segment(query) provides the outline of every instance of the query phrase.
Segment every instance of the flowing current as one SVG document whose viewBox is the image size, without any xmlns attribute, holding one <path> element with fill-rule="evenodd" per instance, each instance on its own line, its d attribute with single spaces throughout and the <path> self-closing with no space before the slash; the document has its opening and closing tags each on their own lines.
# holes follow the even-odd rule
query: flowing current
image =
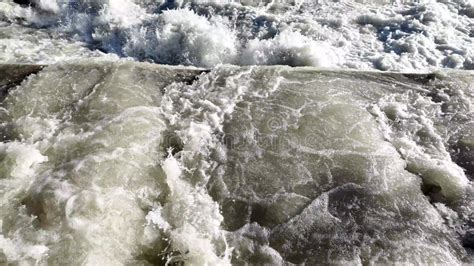
<svg viewBox="0 0 474 266">
<path fill-rule="evenodd" d="M 474 71 L 474 2 L 466 0 L 443 0 L 401 4 L 367 3 L 360 1 L 180 1 L 80 0 L 72 1 L 34 0 L 0 0 L 0 265 L 354 265 L 405 264 L 468 265 L 474 263 Z"/>
</svg>

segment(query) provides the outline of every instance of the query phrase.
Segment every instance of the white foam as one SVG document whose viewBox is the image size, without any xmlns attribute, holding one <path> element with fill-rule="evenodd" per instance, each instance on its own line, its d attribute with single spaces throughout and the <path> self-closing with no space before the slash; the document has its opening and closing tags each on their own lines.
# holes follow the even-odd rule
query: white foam
<svg viewBox="0 0 474 266">
<path fill-rule="evenodd" d="M 230 265 L 229 251 L 227 249 L 225 237 L 220 227 L 223 218 L 219 211 L 219 207 L 205 191 L 203 188 L 195 188 L 182 179 L 182 166 L 174 157 L 170 156 L 161 164 L 166 175 L 166 181 L 170 189 L 170 199 L 168 203 L 148 213 L 147 220 L 156 225 L 167 233 L 169 240 L 171 250 L 179 252 L 177 255 L 168 257 L 168 262 L 184 261 L 186 264 L 195 265 Z"/>
<path fill-rule="evenodd" d="M 242 53 L 241 63 L 244 65 L 279 65 L 302 66 L 307 66 L 330 67 L 338 64 L 341 60 L 342 54 L 338 54 L 333 47 L 326 43 L 312 40 L 312 39 L 302 35 L 301 33 L 290 30 L 284 30 L 272 39 L 265 40 L 255 39 L 249 41 Z"/>
<path fill-rule="evenodd" d="M 43 162 L 47 161 L 49 159 L 47 157 L 42 155 L 41 152 L 32 145 L 15 142 L 8 143 L 0 143 L 0 152 L 4 157 L 1 162 L 2 174 L 4 178 L 20 179 L 27 178 L 31 178 L 35 171 L 36 166 Z"/>
<path fill-rule="evenodd" d="M 19 216 L 17 222 L 26 225 L 31 224 L 33 219 L 29 218 L 24 212 L 24 208 L 16 209 L 11 205 L 11 201 L 17 197 L 26 193 L 35 179 L 35 175 L 38 167 L 44 162 L 48 161 L 48 157 L 42 155 L 40 151 L 33 145 L 14 141 L 7 143 L 0 143 L 0 156 L 2 159 L 0 162 L 0 211 L 4 216 L 11 211 L 17 212 Z M 0 248 L 8 261 L 18 261 L 32 259 L 38 261 L 47 256 L 48 247 L 43 244 L 37 244 L 26 239 L 19 233 L 4 235 L 3 226 L 6 217 L 0 217 L 0 224 Z"/>
<path fill-rule="evenodd" d="M 56 14 L 60 12 L 60 7 L 57 2 L 56 0 L 37 0 L 33 1 L 35 2 L 38 8 L 46 12 L 48 12 Z"/>
<path fill-rule="evenodd" d="M 465 192 L 469 185 L 469 181 L 464 172 L 464 170 L 453 162 L 441 136 L 435 127 L 432 119 L 441 114 L 440 105 L 432 102 L 428 99 L 421 96 L 411 96 L 409 92 L 404 94 L 396 96 L 391 95 L 379 101 L 378 105 L 373 107 L 372 113 L 378 116 L 386 137 L 397 149 L 407 163 L 407 169 L 412 172 L 421 176 L 426 184 L 440 186 L 442 195 L 451 200 L 457 200 L 465 196 Z M 430 112 L 424 111 L 428 109 Z"/>
<path fill-rule="evenodd" d="M 166 63 L 181 63 L 195 65 L 205 66 L 209 67 L 221 63 L 231 63 L 236 53 L 236 38 L 233 31 L 219 18 L 209 20 L 202 16 L 198 15 L 192 11 L 185 9 L 179 10 L 171 10 L 163 12 L 160 18 L 163 24 L 162 28 L 156 30 L 157 46 L 150 49 L 155 49 L 156 57 Z M 175 60 L 181 57 L 182 59 L 176 62 Z"/>
<path fill-rule="evenodd" d="M 472 69 L 474 65 L 474 48 L 470 26 L 474 19 L 470 12 L 474 5 L 468 1 L 432 1 L 409 5 L 366 5 L 349 1 L 326 1 L 315 3 L 309 1 L 285 5 L 271 1 L 265 5 L 224 1 L 179 1 L 174 4 L 165 4 L 149 1 L 78 1 L 73 5 L 53 1 L 40 0 L 36 8 L 23 8 L 10 2 L 4 3 L 0 9 L 0 16 L 10 23 L 20 19 L 27 25 L 38 25 L 44 27 L 44 31 L 54 33 L 61 31 L 61 35 L 52 34 L 49 41 L 58 46 L 66 39 L 72 43 L 67 46 L 90 45 L 105 51 L 138 60 L 169 64 L 180 64 L 210 67 L 224 63 L 252 65 L 257 64 L 272 64 L 307 65 L 337 68 L 347 68 L 416 71 L 424 71 L 442 67 L 449 68 Z M 75 54 L 70 51 L 60 57 L 54 55 L 59 52 L 40 45 L 35 49 L 47 54 L 55 61 L 62 61 Z M 3 40 L 6 52 L 0 54 L 0 58 L 11 55 L 17 36 L 10 36 L 11 41 Z M 36 62 L 38 58 L 33 51 L 25 61 Z M 94 56 L 93 52 L 82 56 Z"/>
</svg>

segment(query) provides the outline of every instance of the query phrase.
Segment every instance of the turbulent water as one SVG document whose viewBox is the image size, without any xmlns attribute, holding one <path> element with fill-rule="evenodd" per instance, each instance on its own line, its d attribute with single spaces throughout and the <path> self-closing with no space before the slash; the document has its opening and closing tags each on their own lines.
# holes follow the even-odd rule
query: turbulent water
<svg viewBox="0 0 474 266">
<path fill-rule="evenodd" d="M 300 1 L 240 1 L 218 0 L 211 1 L 105 0 L 73 0 L 67 1 L 45 0 L 1 0 L 0 5 L 0 58 L 2 62 L 17 63 L 49 63 L 87 57 L 111 58 L 110 54 L 137 60 L 173 65 L 178 64 L 211 67 L 219 64 L 315 66 L 330 68 L 342 68 L 416 71 L 443 68 L 474 69 L 474 2 L 470 0 L 425 0 L 422 4 L 376 5 L 344 0 Z"/>
<path fill-rule="evenodd" d="M 78 63 L 43 68 L 38 66 L 3 66 L 1 72 L 7 80 L 3 86 L 8 92 L 0 108 L 3 141 L 0 145 L 0 179 L 2 226 L 0 241 L 4 262 L 104 265 L 184 262 L 196 265 L 305 263 L 309 265 L 324 263 L 410 263 L 451 265 L 471 262 L 473 202 L 474 195 L 471 180 L 474 172 L 473 74 L 453 72 L 424 75 L 387 74 L 356 72 L 332 72 L 276 66 L 242 68 L 221 65 L 210 72 L 199 69 L 168 67 L 139 63 Z"/>
<path fill-rule="evenodd" d="M 474 71 L 474 10 L 474 2 L 467 0 L 444 0 L 405 4 L 385 4 L 381 1 L 178 1 L 84 0 L 66 1 L 44 0 L 0 0 L 0 265 L 353 265 L 404 264 L 466 265 L 474 263 Z"/>
</svg>

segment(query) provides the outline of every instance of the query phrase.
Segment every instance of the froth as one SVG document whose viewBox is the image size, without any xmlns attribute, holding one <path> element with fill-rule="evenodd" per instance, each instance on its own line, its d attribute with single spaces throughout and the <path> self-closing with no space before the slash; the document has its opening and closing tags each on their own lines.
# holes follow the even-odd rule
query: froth
<svg viewBox="0 0 474 266">
<path fill-rule="evenodd" d="M 461 1 L 450 3 L 439 1 L 406 5 L 366 5 L 349 1 L 327 1 L 315 3 L 308 1 L 300 3 L 282 3 L 278 1 L 268 1 L 262 4 L 243 3 L 224 1 L 168 1 L 161 3 L 150 1 L 76 1 L 70 4 L 61 2 L 41 0 L 33 7 L 20 7 L 9 2 L 2 5 L 0 13 L 3 20 L 14 24 L 21 20 L 23 27 L 41 27 L 53 36 L 32 41 L 40 44 L 45 41 L 56 42 L 55 46 L 70 47 L 62 58 L 55 55 L 62 51 L 50 50 L 43 46 L 38 47 L 56 61 L 62 61 L 76 54 L 71 51 L 82 45 L 95 51 L 86 56 L 101 56 L 97 50 L 142 61 L 151 61 L 156 63 L 210 67 L 220 64 L 253 65 L 283 64 L 295 66 L 318 66 L 334 68 L 346 68 L 417 71 L 434 69 L 438 67 L 472 69 L 474 60 L 469 26 L 473 19 L 471 15 L 472 3 Z M 24 50 L 18 52 L 26 54 L 18 57 L 27 62 L 38 62 L 35 51 Z M 7 48 L 4 57 L 10 56 L 15 47 L 16 36 L 12 35 L 5 44 Z"/>
</svg>

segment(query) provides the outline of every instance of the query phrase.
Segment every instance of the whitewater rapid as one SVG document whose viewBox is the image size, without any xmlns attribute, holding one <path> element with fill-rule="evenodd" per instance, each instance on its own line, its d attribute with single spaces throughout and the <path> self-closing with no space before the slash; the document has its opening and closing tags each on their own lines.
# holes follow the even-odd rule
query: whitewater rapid
<svg viewBox="0 0 474 266">
<path fill-rule="evenodd" d="M 190 67 L 174 67 L 124 61 L 96 63 L 84 62 L 49 66 L 1 65 L 2 82 L 0 165 L 1 262 L 43 265 L 79 264 L 90 265 L 145 265 L 183 262 L 190 265 L 263 264 L 279 265 L 291 263 L 312 265 L 321 263 L 352 264 L 407 263 L 455 265 L 472 262 L 473 170 L 474 131 L 472 104 L 474 93 L 472 72 L 440 72 L 433 74 L 407 74 L 331 71 L 280 66 L 252 67 L 219 66 L 211 71 Z"/>
<path fill-rule="evenodd" d="M 397 71 L 427 71 L 439 68 L 474 69 L 474 3 L 470 0 L 427 0 L 409 4 L 368 4 L 361 1 L 196 1 L 105 0 L 95 1 L 80 0 L 70 1 L 42 0 L 20 1 L 31 5 L 20 5 L 11 0 L 1 0 L 0 5 L 0 58 L 2 62 L 17 63 L 50 63 L 67 61 L 85 57 L 113 59 L 119 57 L 164 64 L 209 67 L 221 64 L 314 66 L 329 68 L 390 70 Z"/>
<path fill-rule="evenodd" d="M 390 264 L 469 265 L 474 263 L 474 54 L 474 2 L 470 0 L 433 0 L 387 4 L 382 0 L 339 1 L 123 0 L 0 0 L 0 265 L 367 265 Z"/>
</svg>

